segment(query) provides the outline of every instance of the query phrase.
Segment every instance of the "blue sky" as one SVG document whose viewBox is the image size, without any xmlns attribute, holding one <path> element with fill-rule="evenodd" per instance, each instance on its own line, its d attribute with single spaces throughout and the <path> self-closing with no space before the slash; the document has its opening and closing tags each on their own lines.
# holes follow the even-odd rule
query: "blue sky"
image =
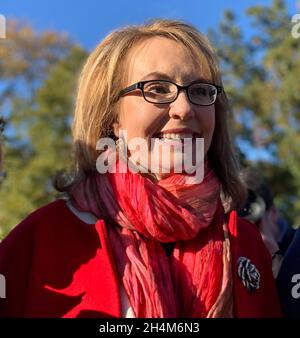
<svg viewBox="0 0 300 338">
<path fill-rule="evenodd" d="M 207 1 L 199 0 L 118 0 L 109 1 L 95 0 L 86 0 L 82 1 L 74 0 L 0 0 L 0 13 L 6 16 L 6 18 L 14 18 L 26 20 L 37 30 L 54 29 L 52 30 L 67 32 L 73 40 L 79 42 L 81 45 L 90 50 L 94 48 L 99 41 L 108 33 L 115 28 L 128 24 L 141 23 L 148 19 L 158 17 L 183 19 L 193 24 L 204 33 L 210 28 L 216 27 L 222 16 L 225 9 L 231 9 L 236 13 L 239 19 L 239 24 L 244 27 L 246 31 L 251 29 L 245 14 L 245 9 L 253 5 L 269 5 L 273 2 L 270 0 L 214 0 Z M 296 0 L 286 0 L 290 14 L 294 14 L 300 11 L 296 9 Z"/>
</svg>

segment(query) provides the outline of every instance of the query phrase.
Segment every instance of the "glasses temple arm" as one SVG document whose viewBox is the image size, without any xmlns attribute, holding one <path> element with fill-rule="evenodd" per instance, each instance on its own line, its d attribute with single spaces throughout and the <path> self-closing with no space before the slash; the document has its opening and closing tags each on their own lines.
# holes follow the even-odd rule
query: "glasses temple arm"
<svg viewBox="0 0 300 338">
<path fill-rule="evenodd" d="M 134 84 L 130 86 L 123 89 L 119 92 L 119 96 L 121 96 L 136 89 L 141 88 L 139 84 L 140 83 L 135 83 L 137 84 Z"/>
</svg>

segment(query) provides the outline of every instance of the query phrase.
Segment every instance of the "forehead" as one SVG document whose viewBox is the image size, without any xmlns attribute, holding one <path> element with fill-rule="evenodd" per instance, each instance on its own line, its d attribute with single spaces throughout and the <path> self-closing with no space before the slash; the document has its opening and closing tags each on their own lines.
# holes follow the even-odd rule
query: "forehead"
<svg viewBox="0 0 300 338">
<path fill-rule="evenodd" d="M 211 80 L 211 74 L 208 63 L 204 57 L 196 58 L 187 47 L 180 43 L 173 40 L 162 37 L 153 37 L 141 42 L 130 51 L 126 61 L 126 80 L 127 85 L 144 80 L 155 79 L 159 76 L 147 75 L 154 72 L 166 74 L 166 79 L 170 79 L 180 84 L 185 84 L 193 81 L 199 79 Z"/>
</svg>

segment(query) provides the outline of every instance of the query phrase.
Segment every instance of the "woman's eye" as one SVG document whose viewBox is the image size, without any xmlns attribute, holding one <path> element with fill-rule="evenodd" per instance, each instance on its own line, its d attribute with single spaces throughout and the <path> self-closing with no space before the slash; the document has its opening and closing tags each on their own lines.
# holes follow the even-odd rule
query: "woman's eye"
<svg viewBox="0 0 300 338">
<path fill-rule="evenodd" d="M 149 88 L 146 90 L 152 92 L 150 93 L 160 94 L 164 94 L 169 93 L 169 92 L 168 88 L 167 88 L 163 86 L 153 86 Z"/>
<path fill-rule="evenodd" d="M 207 90 L 206 88 L 199 87 L 197 88 L 192 89 L 191 94 L 194 95 L 202 96 L 206 96 L 208 95 Z"/>
</svg>

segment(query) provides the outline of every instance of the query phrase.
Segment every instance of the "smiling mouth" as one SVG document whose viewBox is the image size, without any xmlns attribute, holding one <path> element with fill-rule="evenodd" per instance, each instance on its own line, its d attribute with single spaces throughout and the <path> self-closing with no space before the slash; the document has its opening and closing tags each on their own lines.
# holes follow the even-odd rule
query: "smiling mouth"
<svg viewBox="0 0 300 338">
<path fill-rule="evenodd" d="M 175 141 L 183 143 L 184 140 L 187 139 L 194 139 L 199 138 L 202 136 L 198 133 L 194 132 L 189 132 L 173 133 L 169 133 L 157 132 L 159 133 L 154 133 L 151 138 L 156 138 L 166 142 L 170 142 Z"/>
</svg>

